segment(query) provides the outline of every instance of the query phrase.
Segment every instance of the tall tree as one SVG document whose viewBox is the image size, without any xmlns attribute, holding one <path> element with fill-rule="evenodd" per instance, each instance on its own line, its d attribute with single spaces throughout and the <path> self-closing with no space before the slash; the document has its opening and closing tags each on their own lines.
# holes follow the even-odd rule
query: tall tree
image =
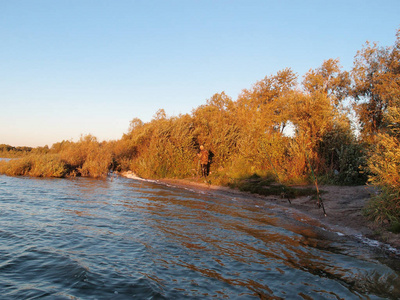
<svg viewBox="0 0 400 300">
<path fill-rule="evenodd" d="M 323 93 L 330 99 L 331 103 L 337 107 L 348 95 L 348 91 L 350 84 L 350 74 L 346 71 L 341 71 L 341 67 L 339 64 L 339 59 L 328 59 L 318 68 L 314 70 L 310 70 L 305 76 L 303 81 L 303 85 L 306 91 L 312 94 L 319 93 Z"/>
<path fill-rule="evenodd" d="M 282 131 L 285 128 L 286 118 L 283 114 L 286 110 L 286 101 L 284 100 L 289 94 L 293 92 L 297 84 L 297 74 L 293 72 L 290 68 L 283 69 L 285 70 L 278 71 L 276 75 L 267 76 L 262 80 L 255 83 L 251 89 L 244 89 L 238 98 L 237 105 L 238 109 L 242 111 L 249 122 L 252 122 L 251 128 L 256 128 L 263 132 L 270 132 L 278 130 Z"/>
<path fill-rule="evenodd" d="M 352 72 L 352 76 L 354 83 L 352 93 L 356 101 L 355 106 L 357 112 L 361 123 L 363 136 L 366 141 L 372 142 L 376 134 L 385 127 L 384 122 L 384 115 L 389 107 L 400 95 L 400 29 L 396 33 L 397 38 L 394 46 L 384 47 L 379 47 L 376 42 L 372 44 L 367 42 L 363 49 L 357 52 Z"/>
</svg>

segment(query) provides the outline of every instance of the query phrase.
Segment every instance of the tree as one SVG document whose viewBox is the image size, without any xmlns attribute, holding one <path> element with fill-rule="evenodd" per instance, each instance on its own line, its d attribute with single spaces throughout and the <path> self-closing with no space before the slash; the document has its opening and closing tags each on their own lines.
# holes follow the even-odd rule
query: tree
<svg viewBox="0 0 400 300">
<path fill-rule="evenodd" d="M 303 83 L 303 85 L 306 91 L 312 94 L 319 93 L 323 93 L 330 99 L 331 103 L 337 107 L 348 95 L 348 92 L 350 84 L 350 74 L 346 71 L 341 72 L 341 67 L 339 64 L 339 59 L 330 59 L 323 62 L 322 66 L 314 70 L 310 70 L 305 76 Z"/>
<path fill-rule="evenodd" d="M 366 96 L 366 100 L 359 109 L 360 113 L 360 117 L 363 121 L 365 134 L 369 134 L 369 138 L 373 137 L 374 142 L 371 147 L 371 151 L 368 160 L 368 170 L 371 172 L 370 181 L 381 188 L 382 192 L 371 201 L 367 210 L 369 215 L 377 221 L 388 221 L 394 225 L 400 223 L 400 28 L 396 35 L 397 38 L 394 47 L 379 48 L 375 45 L 366 49 L 362 52 L 363 58 L 368 57 L 361 66 L 367 66 L 369 72 L 359 73 L 369 75 L 364 82 L 361 80 L 356 87 Z M 371 112 L 365 111 L 371 107 Z M 366 78 L 359 76 L 358 79 L 364 79 Z"/>
<path fill-rule="evenodd" d="M 287 110 L 286 99 L 293 92 L 297 84 L 297 74 L 293 72 L 290 68 L 286 68 L 285 70 L 278 71 L 276 75 L 267 76 L 262 80 L 256 82 L 250 90 L 244 89 L 237 99 L 237 108 L 242 117 L 246 119 L 250 126 L 250 128 L 256 129 L 262 132 L 274 132 L 278 131 L 282 132 L 285 127 L 287 117 L 285 114 Z"/>
<path fill-rule="evenodd" d="M 141 127 L 144 125 L 143 121 L 138 118 L 134 118 L 130 123 L 129 132 L 132 132 Z"/>
<path fill-rule="evenodd" d="M 353 96 L 356 101 L 354 105 L 359 117 L 362 127 L 363 138 L 367 141 L 371 143 L 379 131 L 385 128 L 384 120 L 384 116 L 387 111 L 388 107 L 392 105 L 396 99 L 400 98 L 400 29 L 396 33 L 397 38 L 394 46 L 388 47 L 378 47 L 377 43 L 372 44 L 367 42 L 363 49 L 357 52 L 352 73 L 354 84 L 352 91 Z"/>
<path fill-rule="evenodd" d="M 153 120 L 165 120 L 167 117 L 166 113 L 164 109 L 159 109 L 153 117 Z"/>
</svg>

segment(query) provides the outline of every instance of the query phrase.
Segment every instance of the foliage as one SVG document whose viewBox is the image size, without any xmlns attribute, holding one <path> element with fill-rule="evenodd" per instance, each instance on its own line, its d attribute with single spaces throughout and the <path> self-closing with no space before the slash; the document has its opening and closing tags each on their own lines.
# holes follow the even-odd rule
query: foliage
<svg viewBox="0 0 400 300">
<path fill-rule="evenodd" d="M 370 181 L 375 185 L 380 186 L 383 190 L 382 194 L 374 199 L 368 209 L 367 214 L 372 218 L 378 221 L 387 220 L 391 222 L 400 222 L 400 144 L 399 135 L 393 131 L 388 133 L 378 134 L 376 138 L 376 144 L 372 149 L 371 153 L 368 160 L 368 169 L 372 174 L 370 177 Z"/>
<path fill-rule="evenodd" d="M 362 130 L 363 138 L 373 144 L 375 135 L 383 129 L 384 130 L 386 126 L 383 121 L 386 113 L 389 106 L 393 106 L 395 100 L 400 98 L 400 28 L 397 32 L 397 38 L 394 46 L 384 47 L 380 47 L 375 43 L 372 44 L 367 42 L 363 49 L 359 51 L 356 56 L 352 73 L 352 77 L 354 81 L 354 85 L 351 92 L 353 96 L 357 101 L 354 105 L 362 125 Z"/>
<path fill-rule="evenodd" d="M 367 168 L 371 174 L 370 178 L 370 182 L 382 188 L 382 193 L 373 199 L 368 207 L 366 212 L 369 216 L 377 221 L 381 222 L 385 221 L 389 222 L 394 226 L 400 222 L 400 130 L 399 132 L 400 117 L 400 28 L 397 33 L 397 38 L 394 47 L 379 48 L 375 45 L 366 47 L 362 53 L 367 70 L 373 70 L 368 79 L 361 82 L 361 86 L 365 87 L 369 93 L 369 101 L 363 104 L 369 106 L 373 105 L 379 108 L 372 111 L 373 115 L 368 117 L 364 124 L 364 128 L 369 134 L 369 140 L 374 142 L 371 146 L 367 164 Z M 361 114 L 361 119 L 366 118 L 365 115 Z"/>
<path fill-rule="evenodd" d="M 62 144 L 52 148 L 59 153 L 61 159 L 66 165 L 69 170 L 69 176 L 80 176 L 103 177 L 107 175 L 112 164 L 112 157 L 113 155 L 109 150 L 106 143 L 99 143 L 95 137 L 91 135 L 87 135 L 81 137 L 77 143 L 63 141 Z"/>
<path fill-rule="evenodd" d="M 341 72 L 341 67 L 338 59 L 329 59 L 325 61 L 320 67 L 315 70 L 311 70 L 307 73 L 303 82 L 304 87 L 308 92 L 312 94 L 319 93 L 325 94 L 327 97 L 335 107 L 338 107 L 345 98 L 347 97 L 350 84 L 350 74 L 346 71 Z"/>
<path fill-rule="evenodd" d="M 318 146 L 318 152 L 320 155 L 320 159 L 324 162 L 325 170 L 320 178 L 321 183 L 343 185 L 355 185 L 366 184 L 368 171 L 365 170 L 367 154 L 364 145 L 359 142 L 348 128 L 336 128 L 336 129 L 325 134 Z"/>
<path fill-rule="evenodd" d="M 28 175 L 32 165 L 31 159 L 27 158 L 29 157 L 25 157 L 23 158 L 17 159 L 13 159 L 7 162 L 3 161 L 0 161 L 0 172 L 7 175 L 12 176 L 21 176 Z"/>
<path fill-rule="evenodd" d="M 31 154 L 33 155 L 26 156 L 22 158 L 13 159 L 6 163 L 4 162 L 0 162 L 0 173 L 2 173 L 11 176 L 23 176 L 46 177 L 63 177 L 66 175 L 67 171 L 66 167 L 64 163 L 60 158 L 59 155 L 44 155 Z"/>
<path fill-rule="evenodd" d="M 399 190 L 395 190 L 387 188 L 383 188 L 379 194 L 372 198 L 366 207 L 364 211 L 365 215 L 376 222 L 381 224 L 388 223 L 393 225 L 393 230 L 400 222 L 400 194 Z"/>
<path fill-rule="evenodd" d="M 368 161 L 368 168 L 373 174 L 370 178 L 371 182 L 377 185 L 384 186 L 390 189 L 400 189 L 400 144 L 399 140 L 395 137 L 389 135 L 383 134 L 379 134 L 377 138 L 377 142 Z"/>
<path fill-rule="evenodd" d="M 185 115 L 174 118 L 167 118 L 163 111 L 159 111 L 151 122 L 138 126 L 132 127 L 131 132 L 124 136 L 123 140 L 131 145 L 135 150 L 135 155 L 131 158 L 130 168 L 134 170 L 137 174 L 143 177 L 153 178 L 174 177 L 185 177 L 191 175 L 195 166 L 195 162 L 196 152 L 194 148 L 192 119 L 189 115 Z"/>
<path fill-rule="evenodd" d="M 4 144 L 0 144 L 0 157 L 5 158 L 9 158 L 20 157 L 26 155 L 32 151 L 32 148 L 30 147 L 14 147 L 10 145 Z"/>
<path fill-rule="evenodd" d="M 236 148 L 236 144 L 239 138 L 240 132 L 239 126 L 232 114 L 233 104 L 232 99 L 223 92 L 220 94 L 215 94 L 212 98 L 208 100 L 206 105 L 203 105 L 193 111 L 193 132 L 194 146 L 205 145 L 212 153 L 214 163 L 219 166 L 223 167 L 230 162 L 230 158 L 235 152 Z"/>
<path fill-rule="evenodd" d="M 54 144 L 50 149 L 43 147 L 33 149 L 29 154 L 17 159 L 12 159 L 8 162 L 1 162 L 0 167 L 0 173 L 6 174 L 11 176 L 24 175 L 39 177 L 53 177 L 80 176 L 103 177 L 107 175 L 112 165 L 113 153 L 107 143 L 99 143 L 96 138 L 90 135 L 86 135 L 81 137 L 79 141 L 75 143 L 68 141 L 64 141 Z"/>
</svg>

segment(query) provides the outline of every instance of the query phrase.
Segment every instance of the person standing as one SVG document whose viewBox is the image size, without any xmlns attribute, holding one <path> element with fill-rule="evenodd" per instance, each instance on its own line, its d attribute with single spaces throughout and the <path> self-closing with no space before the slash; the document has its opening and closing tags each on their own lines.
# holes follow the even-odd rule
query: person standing
<svg viewBox="0 0 400 300">
<path fill-rule="evenodd" d="M 209 155 L 209 151 L 205 149 L 203 145 L 200 146 L 200 151 L 198 154 L 198 155 L 200 162 L 201 170 L 201 174 L 203 177 L 207 177 L 208 173 Z"/>
</svg>

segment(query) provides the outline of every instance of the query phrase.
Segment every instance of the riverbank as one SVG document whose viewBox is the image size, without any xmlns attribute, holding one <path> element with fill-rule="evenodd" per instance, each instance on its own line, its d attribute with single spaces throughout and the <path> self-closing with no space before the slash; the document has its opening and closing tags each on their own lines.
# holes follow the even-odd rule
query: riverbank
<svg viewBox="0 0 400 300">
<path fill-rule="evenodd" d="M 377 193 L 377 189 L 371 186 L 337 186 L 323 185 L 318 187 L 323 193 L 321 197 L 326 211 L 326 217 L 322 209 L 317 206 L 316 200 L 308 196 L 291 199 L 291 204 L 285 199 L 275 196 L 263 196 L 237 190 L 226 187 L 212 185 L 193 179 L 163 179 L 157 181 L 163 184 L 171 185 L 181 188 L 188 188 L 196 191 L 209 193 L 215 195 L 220 195 L 228 197 L 233 195 L 237 198 L 239 197 L 244 200 L 261 199 L 301 214 L 306 216 L 305 220 L 315 226 L 326 227 L 343 234 L 366 238 L 396 248 L 398 253 L 400 253 L 400 234 L 395 234 L 382 229 L 363 215 L 362 211 L 366 204 L 373 195 Z M 140 179 L 132 173 L 123 173 L 122 176 L 134 179 Z"/>
</svg>

